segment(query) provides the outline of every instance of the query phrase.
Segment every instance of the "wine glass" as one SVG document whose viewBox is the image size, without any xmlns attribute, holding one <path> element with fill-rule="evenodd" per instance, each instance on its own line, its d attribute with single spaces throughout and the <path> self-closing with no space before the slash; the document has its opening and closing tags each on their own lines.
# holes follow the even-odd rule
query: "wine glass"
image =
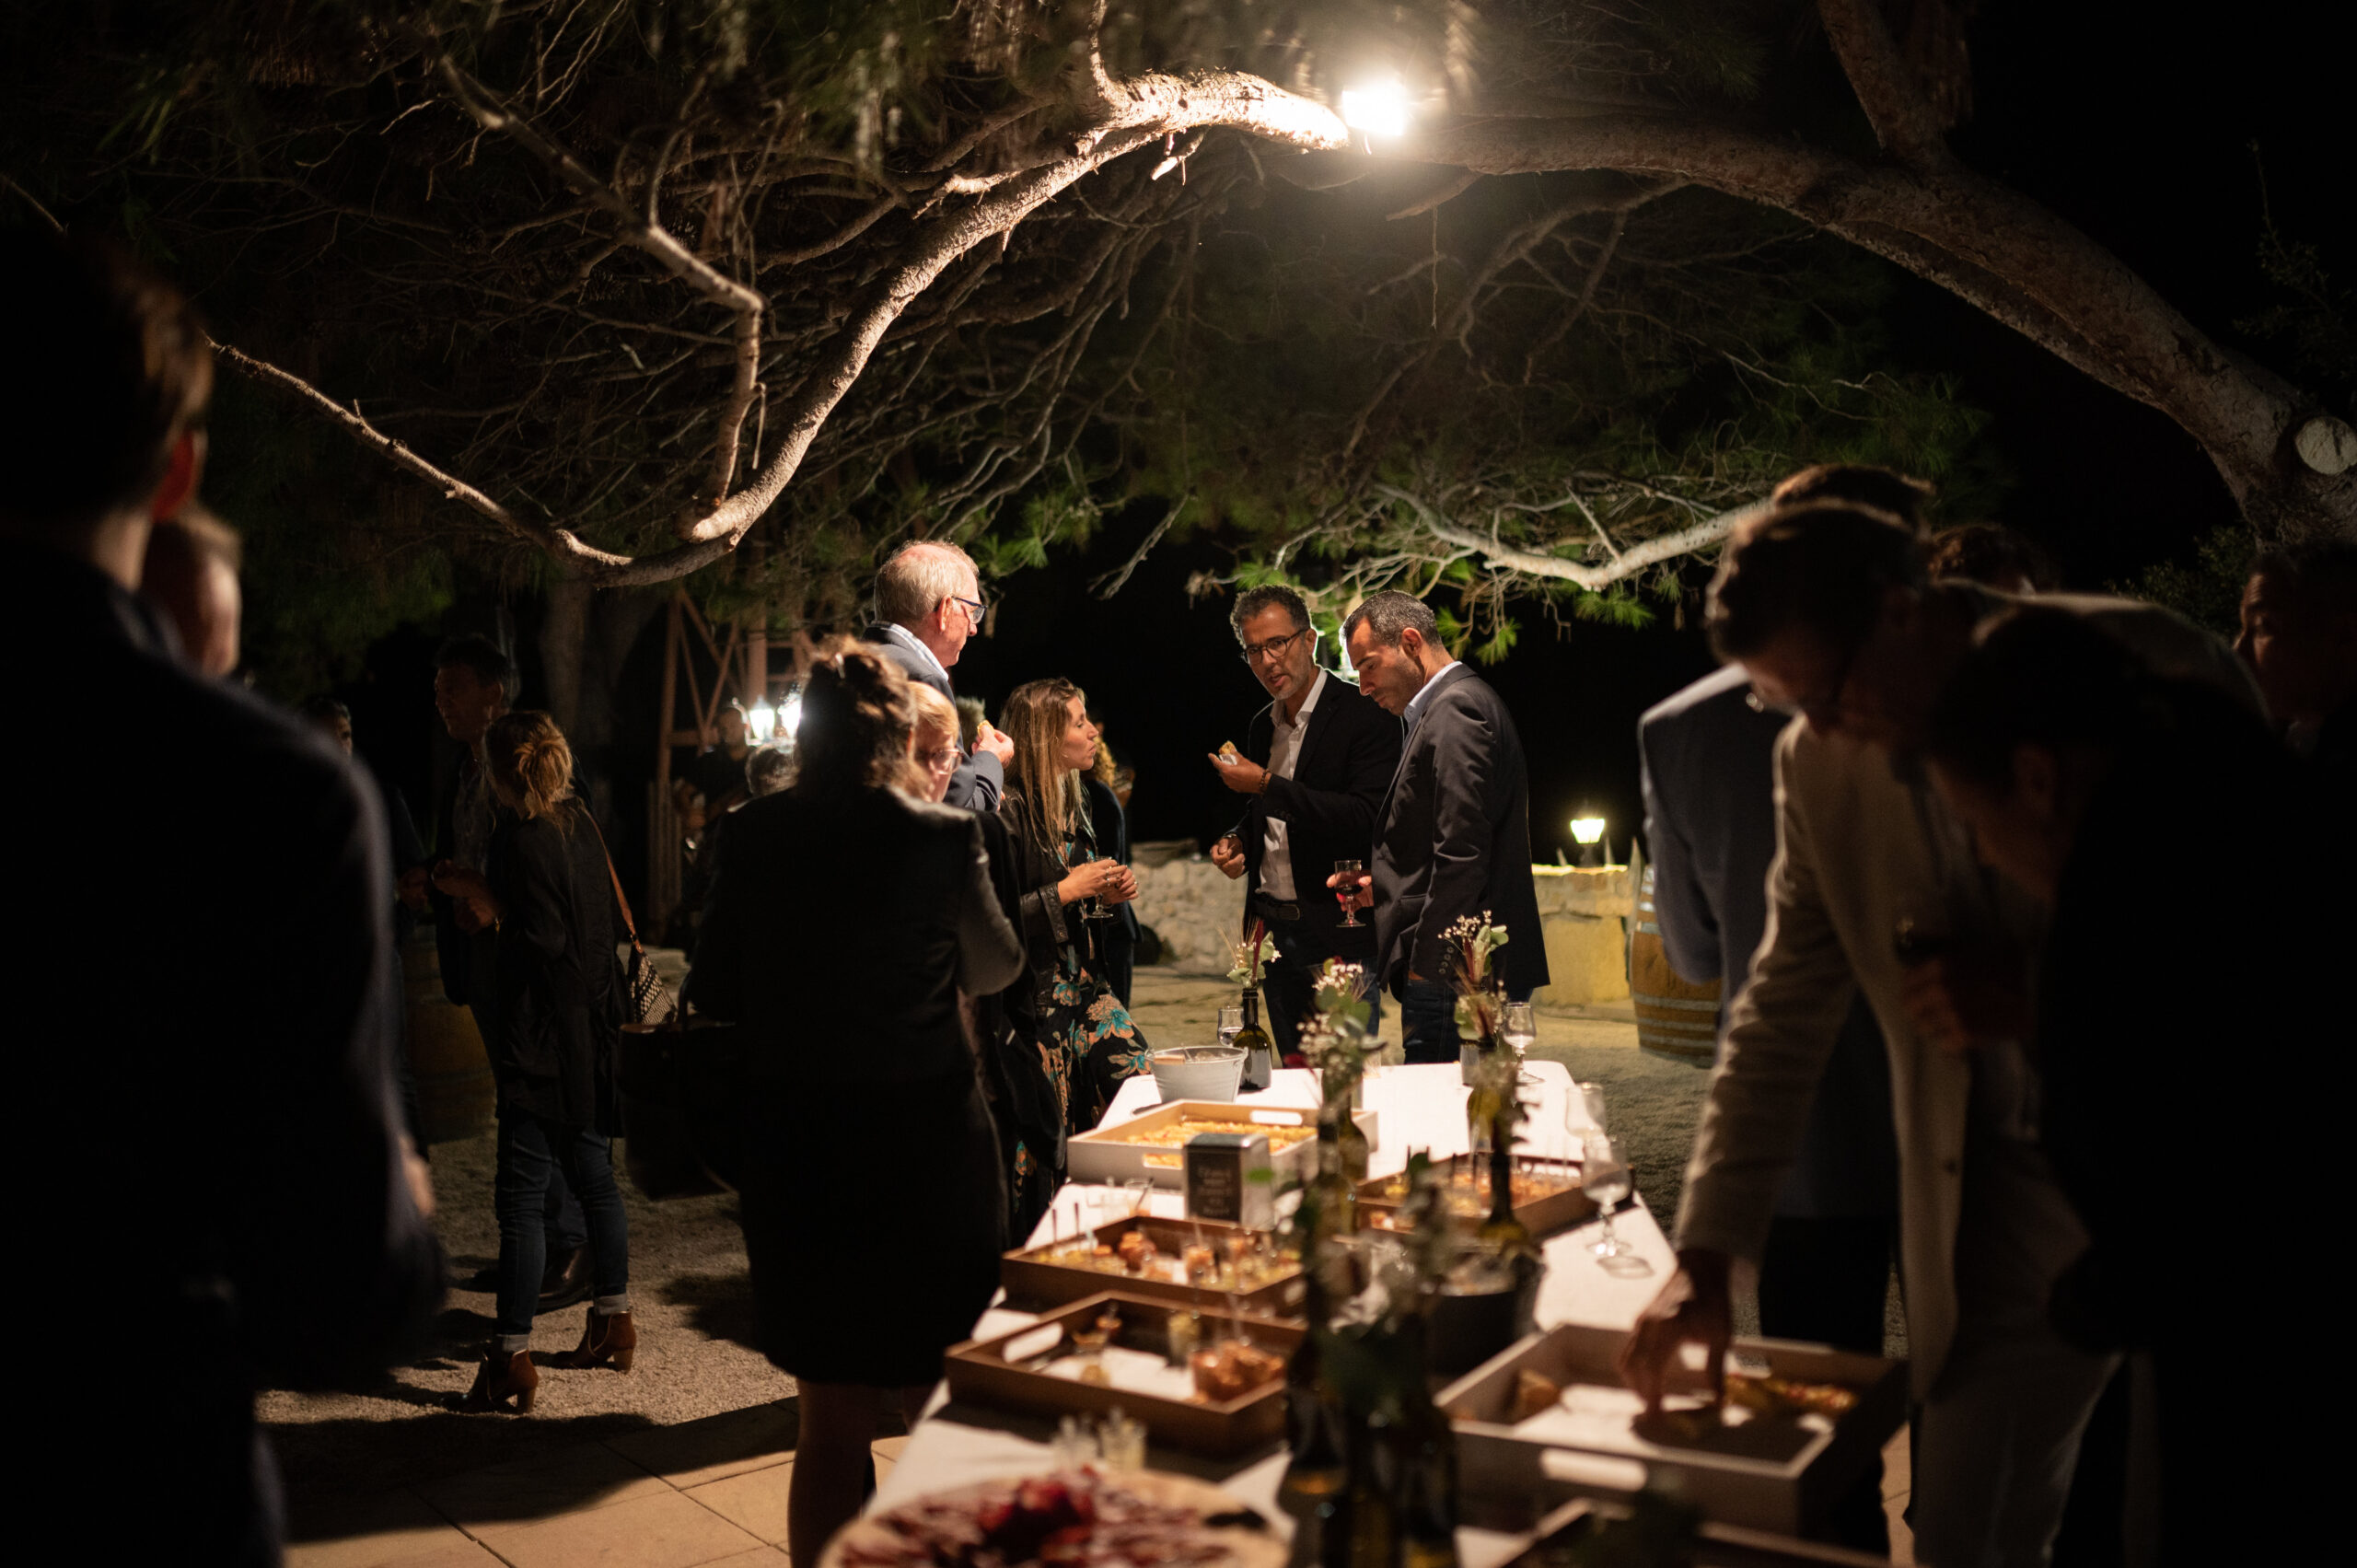
<svg viewBox="0 0 2357 1568">
<path fill-rule="evenodd" d="M 1343 928 L 1359 928 L 1364 923 L 1357 919 L 1358 877 L 1364 873 L 1363 862 L 1353 859 L 1335 861 L 1334 869 L 1341 881 L 1335 889 L 1335 894 L 1344 912 L 1344 917 L 1341 923 Z"/>
<path fill-rule="evenodd" d="M 1243 1028 L 1243 1008 L 1240 1004 L 1225 1005 L 1219 1008 L 1217 1025 L 1217 1043 L 1223 1047 L 1230 1046 Z"/>
<path fill-rule="evenodd" d="M 1573 1086 L 1591 1126 L 1599 1132 L 1607 1128 L 1605 1091 L 1604 1086 L 1596 1081 L 1583 1080 Z"/>
<path fill-rule="evenodd" d="M 1521 1084 L 1527 1086 L 1536 1086 L 1539 1081 L 1536 1075 L 1522 1070 L 1528 1051 L 1537 1041 L 1538 1029 L 1533 1005 L 1527 1002 L 1509 1002 L 1504 1005 L 1500 1033 L 1507 1047 L 1513 1053 Z"/>
<path fill-rule="evenodd" d="M 1599 1132 L 1589 1136 L 1584 1146 L 1583 1191 L 1598 1205 L 1601 1229 L 1599 1238 L 1587 1247 L 1608 1273 L 1633 1276 L 1652 1273 L 1651 1266 L 1635 1255 L 1632 1248 L 1617 1236 L 1612 1220 L 1614 1207 L 1630 1197 L 1633 1190 L 1633 1180 L 1621 1143 Z"/>
</svg>

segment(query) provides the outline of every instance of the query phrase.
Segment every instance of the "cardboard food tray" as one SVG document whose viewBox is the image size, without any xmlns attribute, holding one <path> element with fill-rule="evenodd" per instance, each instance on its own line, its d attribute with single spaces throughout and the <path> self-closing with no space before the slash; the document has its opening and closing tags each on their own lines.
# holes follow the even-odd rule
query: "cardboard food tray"
<svg viewBox="0 0 2357 1568">
<path fill-rule="evenodd" d="M 1690 1441 L 1641 1437 L 1627 1418 L 1638 1407 L 1615 1369 L 1625 1331 L 1566 1323 L 1526 1339 L 1445 1388 L 1437 1398 L 1456 1426 L 1463 1487 L 1505 1504 L 1570 1492 L 1608 1496 L 1666 1484 L 1718 1523 L 1795 1537 L 1818 1522 L 1866 1469 L 1905 1418 L 1905 1363 L 1790 1342 L 1737 1339 L 1730 1348 L 1730 1365 L 1764 1362 L 1775 1376 L 1802 1382 L 1840 1384 L 1858 1394 L 1858 1403 L 1839 1418 L 1789 1414 L 1753 1416 L 1705 1430 Z M 1511 1420 L 1517 1373 L 1527 1368 L 1564 1387 L 1566 1400 L 1520 1423 Z M 1671 1409 L 1702 1403 L 1708 1393 L 1701 1372 L 1679 1364 L 1670 1375 Z"/>
<path fill-rule="evenodd" d="M 1222 1124 L 1219 1130 L 1248 1131 L 1271 1128 L 1315 1127 L 1317 1111 L 1310 1108 L 1237 1102 L 1182 1100 L 1165 1104 L 1132 1120 L 1077 1135 L 1067 1142 L 1068 1179 L 1078 1182 L 1115 1183 L 1144 1177 L 1160 1186 L 1177 1190 L 1184 1187 L 1184 1147 L 1161 1148 L 1131 1141 L 1138 1134 L 1154 1132 L 1178 1121 L 1190 1120 Z M 1306 1180 L 1315 1171 L 1315 1137 L 1284 1150 L 1271 1149 L 1271 1164 L 1280 1188 L 1295 1179 Z M 1377 1116 L 1370 1109 L 1353 1113 L 1372 1148 L 1377 1142 Z"/>
<path fill-rule="evenodd" d="M 1580 1188 L 1580 1162 L 1534 1156 L 1515 1156 L 1516 1166 L 1527 1166 L 1567 1183 L 1564 1190 L 1515 1205 L 1515 1214 L 1534 1237 L 1543 1237 L 1583 1223 L 1595 1215 L 1597 1207 Z M 1398 1176 L 1371 1178 L 1358 1187 L 1358 1207 L 1362 1215 L 1397 1214 L 1404 1200 L 1385 1195 Z M 1444 1180 L 1455 1179 L 1469 1156 L 1456 1156 L 1434 1163 Z M 1469 1217 L 1475 1226 L 1487 1217 L 1487 1212 Z"/>
<path fill-rule="evenodd" d="M 1294 1317 L 1301 1313 L 1306 1286 L 1297 1267 L 1252 1290 L 1233 1292 L 1202 1287 L 1175 1281 L 1095 1269 L 1051 1260 L 1050 1255 L 1070 1245 L 1068 1240 L 1007 1252 L 1002 1260 L 1002 1282 L 1010 1307 L 1031 1310 L 1058 1306 L 1110 1290 L 1139 1297 L 1224 1310 L 1231 1305 L 1248 1314 L 1269 1317 Z M 1097 1228 L 1092 1234 L 1097 1243 L 1118 1247 L 1120 1237 L 1132 1230 L 1144 1230 L 1164 1255 L 1173 1257 L 1200 1238 L 1216 1244 L 1240 1234 L 1240 1227 L 1215 1221 L 1199 1221 L 1143 1214 L 1131 1216 Z"/>
<path fill-rule="evenodd" d="M 1123 1319 L 1112 1346 L 1160 1357 L 1167 1353 L 1169 1318 L 1182 1305 L 1109 1291 L 1044 1314 L 1038 1323 L 1016 1332 L 952 1346 L 944 1358 L 947 1385 L 953 1400 L 1051 1417 L 1074 1412 L 1098 1417 L 1117 1408 L 1145 1427 L 1151 1439 L 1218 1458 L 1244 1454 L 1283 1438 L 1285 1379 L 1281 1376 L 1233 1400 L 1216 1401 L 1171 1397 L 1170 1391 L 1121 1384 L 1122 1368 L 1108 1359 L 1115 1382 L 1111 1386 L 1085 1383 L 1044 1368 L 1072 1353 L 1071 1330 L 1086 1326 L 1109 1305 Z M 1303 1325 L 1247 1314 L 1199 1310 L 1203 1348 L 1231 1333 L 1288 1359 L 1304 1333 Z M 1043 1349 L 1050 1329 L 1062 1331 L 1061 1349 Z"/>
</svg>

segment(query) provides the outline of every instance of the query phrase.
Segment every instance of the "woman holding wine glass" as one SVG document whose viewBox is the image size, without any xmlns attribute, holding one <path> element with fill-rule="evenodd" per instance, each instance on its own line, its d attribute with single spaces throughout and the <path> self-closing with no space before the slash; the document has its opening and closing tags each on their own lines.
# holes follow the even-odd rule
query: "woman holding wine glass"
<svg viewBox="0 0 2357 1568">
<path fill-rule="evenodd" d="M 1068 680 L 1054 677 L 1020 686 L 1008 699 L 1002 717 L 1015 751 L 1000 815 L 1013 842 L 1026 942 L 1035 985 L 1039 1037 L 1070 1132 L 1095 1128 L 1121 1080 L 1150 1071 L 1149 1045 L 1104 978 L 1100 932 L 1114 906 L 1136 898 L 1137 883 L 1131 869 L 1101 854 L 1080 778 L 1096 761 L 1097 731 L 1087 716 L 1084 693 Z"/>
</svg>

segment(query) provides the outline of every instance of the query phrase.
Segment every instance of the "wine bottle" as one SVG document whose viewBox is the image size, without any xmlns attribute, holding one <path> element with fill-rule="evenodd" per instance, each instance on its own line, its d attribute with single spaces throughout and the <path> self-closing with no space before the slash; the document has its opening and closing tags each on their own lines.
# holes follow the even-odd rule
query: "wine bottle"
<svg viewBox="0 0 2357 1568">
<path fill-rule="evenodd" d="M 1513 1150 L 1515 1119 L 1513 1097 L 1509 1094 L 1493 1120 L 1488 1154 L 1492 1196 L 1491 1214 L 1477 1232 L 1481 1244 L 1502 1255 L 1537 1252 L 1534 1237 L 1515 1213 L 1513 1184 Z"/>
<path fill-rule="evenodd" d="M 1244 1024 L 1231 1043 L 1247 1051 L 1239 1086 L 1244 1091 L 1261 1091 L 1271 1087 L 1274 1064 L 1273 1046 L 1271 1038 L 1260 1026 L 1259 1016 L 1260 998 L 1257 990 L 1247 986 L 1241 996 Z"/>
<path fill-rule="evenodd" d="M 1398 1556 L 1399 1568 L 1457 1568 L 1457 1479 L 1455 1434 L 1447 1416 L 1427 1397 L 1408 1400 L 1401 1428 L 1401 1472 L 1399 1480 Z M 1424 1322 L 1418 1318 L 1403 1325 L 1403 1332 L 1414 1335 L 1416 1346 L 1413 1357 L 1418 1376 L 1411 1388 L 1419 1393 L 1430 1387 L 1422 1378 Z"/>
<path fill-rule="evenodd" d="M 1397 1568 L 1399 1454 L 1399 1430 L 1387 1413 L 1378 1409 L 1352 1429 L 1349 1448 L 1349 1568 Z"/>
<path fill-rule="evenodd" d="M 1365 1133 L 1352 1113 L 1351 1096 L 1345 1095 L 1332 1111 L 1337 1125 L 1341 1161 L 1345 1174 L 1353 1186 L 1368 1179 L 1371 1151 Z"/>
</svg>

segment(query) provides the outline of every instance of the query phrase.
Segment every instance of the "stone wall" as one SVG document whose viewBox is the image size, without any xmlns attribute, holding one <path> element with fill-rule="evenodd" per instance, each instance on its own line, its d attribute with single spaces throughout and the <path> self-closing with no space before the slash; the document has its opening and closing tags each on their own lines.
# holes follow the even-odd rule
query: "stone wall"
<svg viewBox="0 0 2357 1568">
<path fill-rule="evenodd" d="M 1541 1008 L 1621 1003 L 1630 999 L 1627 968 L 1628 923 L 1633 912 L 1635 881 L 1629 866 L 1591 869 L 1538 865 L 1533 868 L 1545 936 L 1550 983 L 1535 993 L 1533 1002 Z"/>
<path fill-rule="evenodd" d="M 1630 997 L 1626 963 L 1628 923 L 1633 906 L 1634 883 L 1629 867 L 1592 869 L 1543 865 L 1534 867 L 1551 981 L 1533 997 L 1541 1008 L 1625 1003 Z M 1201 855 L 1182 854 L 1153 864 L 1142 854 L 1136 872 L 1140 885 L 1137 913 L 1163 940 L 1162 964 L 1189 972 L 1225 973 L 1229 967 L 1242 913 L 1244 889 Z"/>
<path fill-rule="evenodd" d="M 1141 889 L 1135 906 L 1140 920 L 1154 929 L 1163 942 L 1162 964 L 1189 972 L 1225 973 L 1233 963 L 1233 944 L 1238 939 L 1244 902 L 1242 879 L 1229 879 L 1207 858 L 1195 854 L 1149 864 L 1147 856 L 1139 854 L 1134 870 Z"/>
</svg>

